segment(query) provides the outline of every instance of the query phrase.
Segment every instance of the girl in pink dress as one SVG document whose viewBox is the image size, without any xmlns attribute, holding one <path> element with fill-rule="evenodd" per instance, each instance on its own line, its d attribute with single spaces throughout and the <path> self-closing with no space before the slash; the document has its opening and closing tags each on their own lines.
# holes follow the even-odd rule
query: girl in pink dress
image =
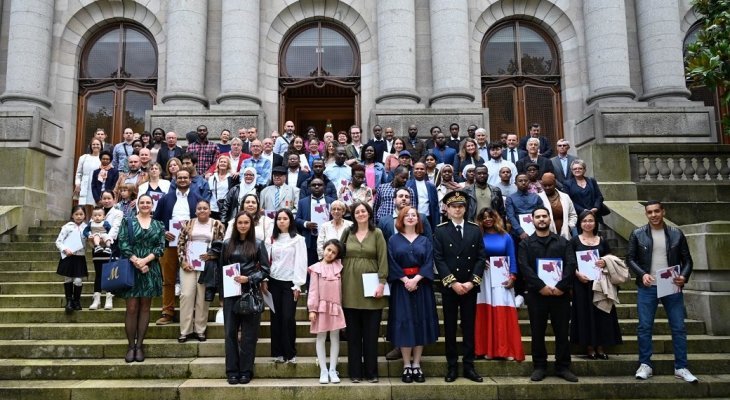
<svg viewBox="0 0 730 400">
<path fill-rule="evenodd" d="M 309 267 L 310 281 L 307 305 L 311 324 L 310 333 L 317 333 L 316 346 L 316 352 L 321 371 L 320 376 L 320 384 L 335 383 L 340 382 L 336 368 L 339 349 L 339 330 L 345 328 L 345 320 L 341 303 L 341 273 L 342 269 L 341 258 L 344 254 L 344 246 L 335 238 L 324 243 L 323 260 Z M 330 335 L 330 365 L 327 369 L 325 344 L 328 331 Z"/>
</svg>

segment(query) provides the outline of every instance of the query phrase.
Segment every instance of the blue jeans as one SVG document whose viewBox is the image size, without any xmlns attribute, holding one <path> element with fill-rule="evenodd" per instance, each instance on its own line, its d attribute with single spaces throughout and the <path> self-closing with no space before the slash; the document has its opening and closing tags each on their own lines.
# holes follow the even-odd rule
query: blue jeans
<svg viewBox="0 0 730 400">
<path fill-rule="evenodd" d="M 684 323 L 685 312 L 682 292 L 674 294 L 658 299 L 656 286 L 647 287 L 639 286 L 637 300 L 639 322 L 637 330 L 639 353 L 639 362 L 651 366 L 652 346 L 652 332 L 655 316 L 659 301 L 661 301 L 668 317 L 672 337 L 672 341 L 675 359 L 674 364 L 675 369 L 687 368 L 687 348 L 686 331 Z"/>
</svg>

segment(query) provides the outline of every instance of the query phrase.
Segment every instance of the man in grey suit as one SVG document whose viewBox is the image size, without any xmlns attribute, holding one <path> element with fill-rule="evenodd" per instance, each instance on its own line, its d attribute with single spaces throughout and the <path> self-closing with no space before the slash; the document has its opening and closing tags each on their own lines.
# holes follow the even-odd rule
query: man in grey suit
<svg viewBox="0 0 730 400">
<path fill-rule="evenodd" d="M 557 143 L 557 147 L 558 155 L 552 158 L 551 159 L 554 173 L 557 179 L 557 185 L 559 190 L 563 190 L 568 180 L 573 179 L 573 175 L 570 166 L 571 164 L 577 157 L 567 154 L 570 147 L 569 141 L 565 139 L 560 139 Z"/>
</svg>

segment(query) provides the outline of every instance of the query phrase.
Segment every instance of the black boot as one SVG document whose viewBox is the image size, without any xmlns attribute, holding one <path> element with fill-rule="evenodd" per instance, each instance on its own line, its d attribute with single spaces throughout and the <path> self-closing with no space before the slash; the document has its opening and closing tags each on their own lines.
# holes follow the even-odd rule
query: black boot
<svg viewBox="0 0 730 400">
<path fill-rule="evenodd" d="M 73 289 L 73 310 L 77 311 L 82 310 L 81 304 L 80 303 L 80 299 L 82 290 L 82 286 L 75 286 L 74 284 Z"/>
<path fill-rule="evenodd" d="M 65 311 L 67 314 L 71 314 L 74 310 L 73 305 L 73 283 L 71 282 L 65 282 L 64 285 L 65 299 L 66 297 Z"/>
</svg>

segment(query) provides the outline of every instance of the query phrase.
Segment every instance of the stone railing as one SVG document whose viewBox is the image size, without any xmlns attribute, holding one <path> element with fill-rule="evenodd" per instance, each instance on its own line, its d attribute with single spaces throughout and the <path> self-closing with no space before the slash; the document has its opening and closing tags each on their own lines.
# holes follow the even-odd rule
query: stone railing
<svg viewBox="0 0 730 400">
<path fill-rule="evenodd" d="M 680 181 L 688 183 L 693 182 L 721 182 L 726 183 L 730 182 L 730 152 L 720 151 L 697 152 L 698 149 L 687 148 L 687 153 L 676 152 L 676 148 L 673 152 L 652 151 L 648 149 L 640 149 L 644 151 L 636 151 L 632 148 L 630 152 L 632 181 L 637 182 L 655 182 Z"/>
</svg>

